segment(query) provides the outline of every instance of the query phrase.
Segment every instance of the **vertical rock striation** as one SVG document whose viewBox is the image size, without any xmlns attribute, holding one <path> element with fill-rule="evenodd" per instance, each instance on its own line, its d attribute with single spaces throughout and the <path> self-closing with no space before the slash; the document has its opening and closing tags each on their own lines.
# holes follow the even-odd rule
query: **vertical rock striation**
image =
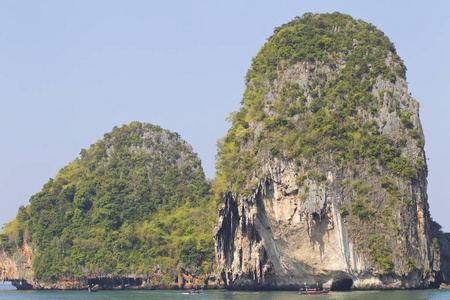
<svg viewBox="0 0 450 300">
<path fill-rule="evenodd" d="M 10 251 L 5 251 L 5 249 L 1 249 L 0 258 L 0 263 L 1 275 L 0 279 L 3 281 L 13 281 L 14 285 L 19 289 L 31 289 L 32 285 L 29 283 L 33 283 L 33 270 L 31 261 L 33 256 L 33 251 L 32 246 L 25 242 L 20 248 L 14 249 L 7 249 Z"/>
<path fill-rule="evenodd" d="M 433 243 L 427 197 L 427 172 L 423 133 L 419 117 L 419 104 L 408 92 L 405 74 L 406 69 L 388 38 L 372 25 L 338 13 L 320 15 L 307 14 L 277 28 L 255 58 L 247 75 L 247 86 L 240 111 L 231 115 L 232 126 L 225 138 L 219 142 L 218 169 L 215 188 L 222 195 L 223 200 L 214 234 L 216 251 L 221 276 L 229 288 L 244 289 L 294 289 L 306 283 L 327 283 L 338 289 L 390 289 L 430 287 L 442 280 L 438 245 Z"/>
</svg>

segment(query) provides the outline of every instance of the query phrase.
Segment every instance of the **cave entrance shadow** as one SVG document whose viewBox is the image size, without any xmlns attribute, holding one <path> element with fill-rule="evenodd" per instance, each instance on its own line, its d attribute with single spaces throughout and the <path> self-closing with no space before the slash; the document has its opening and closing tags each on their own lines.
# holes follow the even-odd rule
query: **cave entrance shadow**
<svg viewBox="0 0 450 300">
<path fill-rule="evenodd" d="M 353 284 L 353 280 L 349 278 L 341 278 L 339 279 L 334 279 L 332 285 L 332 291 L 349 291 L 351 288 Z"/>
</svg>

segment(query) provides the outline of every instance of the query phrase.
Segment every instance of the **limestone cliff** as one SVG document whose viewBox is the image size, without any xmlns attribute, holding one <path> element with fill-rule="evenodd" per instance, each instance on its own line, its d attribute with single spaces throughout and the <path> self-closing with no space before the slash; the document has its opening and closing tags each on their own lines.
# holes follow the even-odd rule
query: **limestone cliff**
<svg viewBox="0 0 450 300">
<path fill-rule="evenodd" d="M 33 272 L 31 260 L 33 255 L 33 248 L 26 242 L 16 249 L 7 249 L 10 251 L 5 251 L 5 249 L 1 249 L 0 258 L 0 264 L 1 274 L 0 279 L 3 281 L 13 281 L 14 285 L 19 288 L 29 289 L 32 285 L 28 283 L 33 283 Z"/>
<path fill-rule="evenodd" d="M 438 246 L 433 244 L 427 197 L 427 172 L 423 134 L 419 117 L 419 104 L 408 92 L 405 74 L 406 69 L 388 38 L 372 25 L 338 13 L 320 15 L 307 14 L 277 28 L 255 58 L 247 75 L 247 86 L 240 111 L 231 115 L 232 126 L 225 138 L 219 142 L 218 167 L 215 189 L 222 194 L 223 201 L 214 234 L 219 270 L 227 286 L 238 289 L 294 289 L 306 283 L 326 282 L 336 289 L 389 289 L 430 287 L 442 280 Z"/>
</svg>

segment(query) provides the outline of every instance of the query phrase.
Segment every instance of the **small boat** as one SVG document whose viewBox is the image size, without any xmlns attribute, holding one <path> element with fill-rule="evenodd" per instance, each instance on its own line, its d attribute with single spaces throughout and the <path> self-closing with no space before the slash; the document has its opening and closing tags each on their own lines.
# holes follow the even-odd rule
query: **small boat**
<svg viewBox="0 0 450 300">
<path fill-rule="evenodd" d="M 189 292 L 189 294 L 203 294 L 203 289 L 191 289 Z"/>
<path fill-rule="evenodd" d="M 88 287 L 88 292 L 98 292 L 100 288 L 97 284 L 96 286 L 90 287 Z"/>
<path fill-rule="evenodd" d="M 307 289 L 305 290 L 301 290 L 298 292 L 302 295 L 307 295 L 324 294 L 328 294 L 330 291 L 330 289 L 316 290 L 318 289 Z"/>
<path fill-rule="evenodd" d="M 313 285 L 312 287 L 309 286 L 305 284 L 299 291 L 300 294 L 303 295 L 310 295 L 323 294 L 327 294 L 330 292 L 331 288 L 331 285 L 328 289 L 324 289 L 322 284 L 317 283 L 317 285 Z"/>
</svg>

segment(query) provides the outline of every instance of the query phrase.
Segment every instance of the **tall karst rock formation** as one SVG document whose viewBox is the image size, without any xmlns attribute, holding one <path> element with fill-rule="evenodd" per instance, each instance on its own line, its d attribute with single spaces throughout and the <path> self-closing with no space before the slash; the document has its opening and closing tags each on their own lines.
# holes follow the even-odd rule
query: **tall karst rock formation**
<svg viewBox="0 0 450 300">
<path fill-rule="evenodd" d="M 307 14 L 277 28 L 253 60 L 252 65 L 246 76 L 246 88 L 240 110 L 230 115 L 232 125 L 226 137 L 219 142 L 218 167 L 215 189 L 224 198 L 214 235 L 220 273 L 228 287 L 239 289 L 282 289 L 295 288 L 304 283 L 333 283 L 334 288 L 412 288 L 427 287 L 441 279 L 438 241 L 431 235 L 431 222 L 427 200 L 427 168 L 424 150 L 424 137 L 419 118 L 419 103 L 409 94 L 405 74 L 406 68 L 389 39 L 373 25 L 339 13 L 327 14 Z"/>
</svg>

